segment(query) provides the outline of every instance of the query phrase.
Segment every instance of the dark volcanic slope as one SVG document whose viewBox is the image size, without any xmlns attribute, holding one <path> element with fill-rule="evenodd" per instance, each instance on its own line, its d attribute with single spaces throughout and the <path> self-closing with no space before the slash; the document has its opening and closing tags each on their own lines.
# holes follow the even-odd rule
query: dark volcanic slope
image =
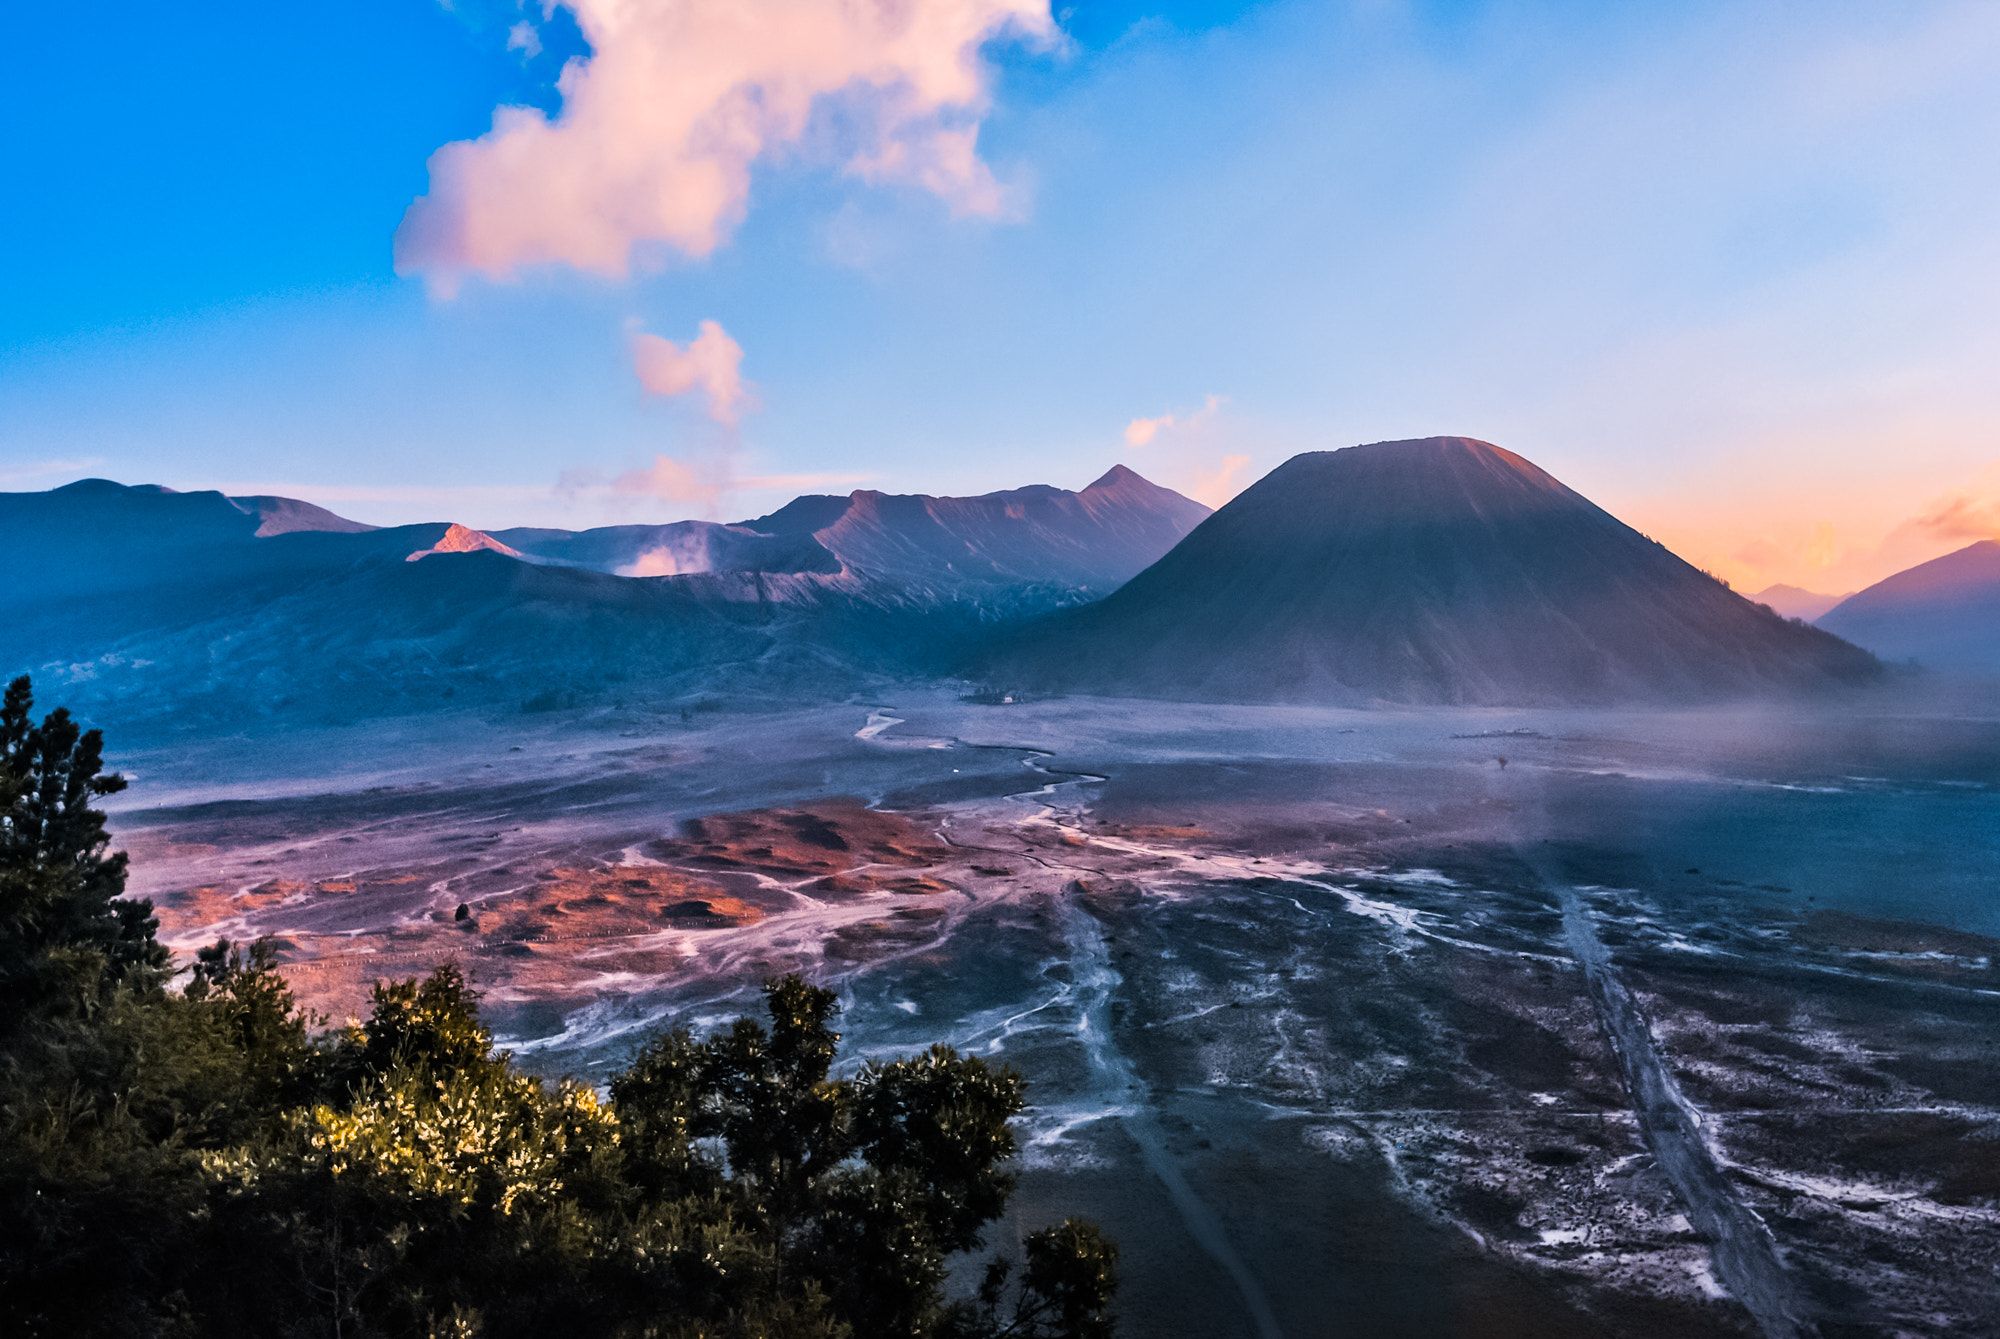
<svg viewBox="0 0 2000 1339">
<path fill-rule="evenodd" d="M 1190 697 L 1516 704 L 1700 699 L 1865 681 L 1880 672 L 1874 658 L 1828 634 L 1754 606 L 1513 453 L 1467 438 L 1429 438 L 1295 456 L 1200 525 L 1168 555 L 1104 601 L 1052 617 L 987 668 L 1028 684 Z"/>
<path fill-rule="evenodd" d="M 2000 672 L 2000 541 L 1984 540 L 1897 574 L 1848 598 L 1818 620 L 1819 625 L 1890 659 L 1913 658 L 1928 666 Z"/>
</svg>

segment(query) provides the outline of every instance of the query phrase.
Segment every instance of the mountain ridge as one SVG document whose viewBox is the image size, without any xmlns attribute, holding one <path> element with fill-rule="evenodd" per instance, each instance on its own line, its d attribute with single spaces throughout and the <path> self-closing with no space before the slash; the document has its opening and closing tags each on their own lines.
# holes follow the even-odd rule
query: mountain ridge
<svg viewBox="0 0 2000 1339">
<path fill-rule="evenodd" d="M 1295 455 L 1204 521 L 1162 559 L 1101 602 L 1052 615 L 982 661 L 981 671 L 1024 684 L 1169 696 L 1323 701 L 1515 704 L 1709 700 L 1770 690 L 1867 682 L 1881 668 L 1864 651 L 1751 603 L 1605 512 L 1522 457 L 1478 439 L 1437 436 Z"/>
<path fill-rule="evenodd" d="M 1845 599 L 1817 621 L 1819 625 L 1891 659 L 1914 659 L 1927 667 L 2000 673 L 2000 540 L 1979 540 L 1951 553 L 1897 573 Z"/>
<path fill-rule="evenodd" d="M 887 675 L 941 672 L 988 626 L 1095 596 L 1159 556 L 1206 508 L 1116 470 L 1093 493 L 1034 486 L 967 500 L 864 492 L 841 500 L 827 527 L 834 549 L 814 537 L 698 522 L 579 531 L 479 531 L 451 522 L 375 528 L 293 500 L 86 481 L 41 493 L 0 494 L 0 561 L 15 579 L 0 590 L 0 670 L 36 672 L 80 706 L 169 718 L 195 706 L 218 713 L 419 711 L 445 702 L 587 700 L 594 694 L 686 695 L 727 683 L 738 692 L 846 692 Z"/>
<path fill-rule="evenodd" d="M 1778 583 L 1749 594 L 1746 598 L 1771 608 L 1779 614 L 1789 618 L 1801 618 L 1808 622 L 1814 622 L 1856 592 L 1830 595 L 1783 583 Z"/>
</svg>

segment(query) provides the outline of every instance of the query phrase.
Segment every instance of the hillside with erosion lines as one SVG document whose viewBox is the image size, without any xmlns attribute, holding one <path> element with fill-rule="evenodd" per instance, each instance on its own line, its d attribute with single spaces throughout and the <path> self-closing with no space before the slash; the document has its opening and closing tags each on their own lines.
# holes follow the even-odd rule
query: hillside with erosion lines
<svg viewBox="0 0 2000 1339">
<path fill-rule="evenodd" d="M 989 677 L 1032 687 L 1209 699 L 1534 705 L 1711 700 L 1862 685 L 1881 673 L 1872 657 L 1838 638 L 1755 605 L 1607 513 L 1518 455 L 1470 438 L 1440 437 L 1297 455 L 1224 506 L 1152 567 L 1100 603 L 1058 614 L 988 655 L 979 668 Z"/>
</svg>

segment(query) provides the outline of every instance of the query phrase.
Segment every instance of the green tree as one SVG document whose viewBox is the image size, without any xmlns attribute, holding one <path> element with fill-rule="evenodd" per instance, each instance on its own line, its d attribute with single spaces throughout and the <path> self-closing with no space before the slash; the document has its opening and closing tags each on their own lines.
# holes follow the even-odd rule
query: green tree
<svg viewBox="0 0 2000 1339">
<path fill-rule="evenodd" d="M 125 789 L 124 778 L 103 772 L 101 731 L 85 731 L 60 707 L 34 724 L 32 684 L 25 675 L 10 683 L 0 704 L 0 1029 L 56 1003 L 78 1007 L 127 979 L 159 974 L 171 958 L 154 936 L 158 925 L 148 901 L 124 899 L 127 857 L 110 851 L 104 813 L 92 807 L 97 800 Z"/>
<path fill-rule="evenodd" d="M 896 1062 L 866 1065 L 851 1080 L 830 1077 L 840 1038 L 831 1025 L 839 1010 L 834 994 L 793 976 L 766 983 L 767 1026 L 744 1018 L 702 1044 L 683 1028 L 657 1034 L 610 1084 L 614 1108 L 629 1135 L 627 1167 L 648 1185 L 686 1190 L 720 1185 L 775 1258 L 777 1288 L 811 1287 L 858 1334 L 889 1336 L 1018 1334 L 1038 1339 L 1108 1335 L 1115 1252 L 1095 1228 L 1079 1220 L 1031 1237 L 1026 1246 L 1028 1266 L 1005 1323 L 1000 1318 L 1009 1269 L 994 1265 L 992 1300 L 950 1305 L 943 1291 L 950 1257 L 977 1249 L 984 1229 L 1000 1216 L 1016 1181 L 1010 1163 L 1017 1149 L 1010 1123 L 1026 1101 L 1020 1074 L 940 1046 Z"/>
<path fill-rule="evenodd" d="M 491 1054 L 491 1033 L 480 1023 L 476 998 L 457 963 L 446 962 L 421 981 L 378 982 L 373 986 L 371 1014 L 365 1025 L 348 1034 L 339 1052 L 338 1077 L 346 1084 L 383 1076 L 397 1070 L 412 1070 L 438 1077 L 505 1067 L 506 1057 Z"/>
<path fill-rule="evenodd" d="M 278 969 L 276 951 L 268 940 L 258 940 L 246 948 L 221 938 L 214 945 L 198 950 L 182 999 L 206 1018 L 228 1058 L 240 1093 L 230 1114 L 234 1123 L 215 1142 L 230 1143 L 243 1139 L 251 1125 L 268 1125 L 284 1111 L 312 1098 L 327 1082 L 328 1054 L 313 1042 L 313 1029 L 323 1021 L 302 1011 Z"/>
<path fill-rule="evenodd" d="M 849 1137 L 859 1161 L 830 1182 L 824 1195 L 811 1261 L 844 1314 L 869 1333 L 921 1335 L 935 1325 L 941 1312 L 947 1258 L 978 1247 L 982 1230 L 1002 1212 L 1015 1180 L 1007 1165 L 1016 1148 L 1009 1121 L 1025 1103 L 1022 1079 L 1010 1068 L 994 1068 L 940 1045 L 923 1055 L 883 1065 L 868 1065 L 851 1084 Z"/>
<path fill-rule="evenodd" d="M 620 1118 L 627 1180 L 651 1204 L 688 1195 L 713 1195 L 725 1184 L 721 1167 L 702 1153 L 698 1141 L 719 1137 L 723 1127 L 719 1104 L 706 1103 L 710 1051 L 684 1026 L 660 1029 L 651 1035 L 626 1068 L 611 1077 L 608 1093 Z"/>
<path fill-rule="evenodd" d="M 828 1024 L 839 1010 L 834 992 L 811 986 L 795 975 L 764 986 L 770 1031 L 750 1019 L 741 1019 L 709 1043 L 698 1108 L 712 1111 L 737 1188 L 769 1225 L 782 1260 L 788 1254 L 823 1179 L 845 1160 L 852 1145 L 846 1122 L 852 1086 L 827 1079 L 841 1038 Z"/>
<path fill-rule="evenodd" d="M 379 984 L 369 1019 L 337 1039 L 321 1100 L 290 1112 L 280 1137 L 208 1157 L 218 1190 L 212 1256 L 222 1262 L 193 1306 L 220 1331 L 414 1336 L 445 1332 L 532 1336 L 558 1331 L 586 1334 L 789 1334 L 801 1339 L 836 1339 L 845 1331 L 814 1287 L 781 1287 L 769 1241 L 737 1214 L 743 1197 L 728 1194 L 718 1173 L 704 1186 L 631 1175 L 622 1113 L 587 1086 L 547 1082 L 519 1071 L 505 1053 L 495 1053 L 461 972 L 448 964 L 423 980 Z M 621 1076 L 616 1091 L 638 1092 L 633 1076 Z"/>
<path fill-rule="evenodd" d="M 1073 1216 L 1059 1225 L 1031 1233 L 1022 1244 L 1026 1267 L 1019 1285 L 1012 1288 L 1013 1263 L 997 1259 L 989 1264 L 975 1301 L 960 1302 L 948 1310 L 936 1331 L 940 1339 L 1108 1339 L 1115 1333 L 1115 1318 L 1109 1309 L 1117 1288 L 1117 1247 L 1093 1224 Z"/>
<path fill-rule="evenodd" d="M 317 1053 L 266 951 L 196 996 L 122 982 L 83 1011 L 48 1011 L 10 1034 L 0 1062 L 0 1332 L 26 1334 L 148 1334 L 168 1330 L 184 1303 L 182 1282 L 214 1268 L 199 1226 L 209 1218 L 214 1183 L 203 1167 L 204 1152 L 247 1140 L 267 1140 L 283 1126 L 286 1103 L 316 1087 Z"/>
<path fill-rule="evenodd" d="M 101 740 L 58 710 L 34 725 L 29 682 L 19 679 L 0 704 L 0 1333 L 30 1335 L 329 1335 L 348 1339 L 565 1333 L 659 1339 L 999 1339 L 1101 1339 L 1110 1334 L 1115 1248 L 1077 1219 L 1028 1237 L 1018 1287 L 997 1261 L 975 1299 L 946 1300 L 946 1262 L 975 1249 L 1013 1190 L 1011 1120 L 1025 1101 L 1020 1075 L 944 1047 L 835 1078 L 837 997 L 792 975 L 765 985 L 765 1023 L 746 1018 L 702 1041 L 682 1027 L 653 1035 L 601 1095 L 591 1087 L 533 1077 L 492 1046 L 475 991 L 452 963 L 422 979 L 377 983 L 366 1022 L 329 1034 L 297 1006 L 267 942 L 202 948 L 178 992 L 148 904 L 122 899 L 126 869 L 92 803 L 124 785 L 102 769 Z"/>
</svg>

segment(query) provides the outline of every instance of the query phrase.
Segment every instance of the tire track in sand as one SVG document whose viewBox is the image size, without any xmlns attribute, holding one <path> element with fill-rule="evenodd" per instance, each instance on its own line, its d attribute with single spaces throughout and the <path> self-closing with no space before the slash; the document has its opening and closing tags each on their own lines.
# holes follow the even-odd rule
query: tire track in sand
<svg viewBox="0 0 2000 1339">
<path fill-rule="evenodd" d="M 1145 1089 L 1131 1062 L 1116 1045 L 1109 1016 L 1112 997 L 1123 976 L 1113 967 L 1101 927 L 1089 913 L 1069 899 L 1065 927 L 1071 948 L 1071 965 L 1077 988 L 1079 1034 L 1092 1070 L 1110 1103 L 1124 1100 Z M 1141 1100 L 1135 1113 L 1117 1118 L 1141 1151 L 1143 1162 L 1165 1188 L 1192 1239 L 1226 1272 L 1235 1284 L 1260 1339 L 1282 1339 L 1282 1333 L 1264 1289 L 1233 1246 L 1221 1221 L 1189 1184 L 1171 1154 L 1150 1106 Z"/>
<path fill-rule="evenodd" d="M 1657 1163 L 1686 1208 L 1689 1221 L 1707 1238 L 1718 1281 L 1748 1310 L 1768 1339 L 1802 1339 L 1816 1331 L 1801 1321 L 1803 1310 L 1792 1280 L 1778 1256 L 1776 1242 L 1763 1220 L 1739 1199 L 1705 1138 L 1701 1113 L 1686 1099 L 1665 1063 L 1641 1007 L 1624 983 L 1596 931 L 1594 919 L 1575 888 L 1563 879 L 1543 854 L 1522 845 L 1515 850 L 1559 901 L 1567 944 L 1585 975 L 1587 986 L 1622 1070 L 1644 1135 Z"/>
<path fill-rule="evenodd" d="M 1070 965 L 1075 987 L 1078 1033 L 1104 1107 L 1120 1106 L 1147 1090 L 1130 1059 L 1117 1046 L 1110 1017 L 1112 998 L 1124 979 L 1111 962 L 1108 945 L 1099 922 L 1077 902 L 1075 882 L 1063 889 L 1063 926 L 1070 950 Z M 1215 1211 L 1193 1190 L 1172 1155 L 1151 1106 L 1143 1097 L 1117 1119 L 1138 1147 L 1147 1169 L 1161 1182 L 1191 1238 L 1228 1275 L 1237 1288 L 1258 1339 L 1284 1339 L 1266 1292 L 1235 1248 Z M 1044 766 L 1042 760 L 1054 756 L 1042 750 L 1025 749 L 1024 766 L 1049 779 L 1044 786 L 1004 797 L 1036 804 L 1039 812 L 1023 822 L 1056 825 L 1057 807 L 1049 802 L 1060 785 L 1100 782 L 1107 778 L 1086 773 L 1062 773 Z M 1053 865 L 1074 877 L 1101 871 L 1057 862 Z"/>
</svg>

